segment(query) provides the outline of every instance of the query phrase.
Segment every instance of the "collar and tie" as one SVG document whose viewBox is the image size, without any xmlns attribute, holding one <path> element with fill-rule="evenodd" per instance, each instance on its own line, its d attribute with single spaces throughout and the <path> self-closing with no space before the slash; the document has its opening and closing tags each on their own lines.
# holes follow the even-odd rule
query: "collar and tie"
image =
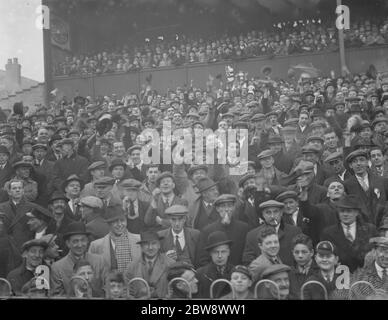
<svg viewBox="0 0 388 320">
<path fill-rule="evenodd" d="M 218 273 L 222 276 L 224 275 L 226 268 L 226 266 L 216 266 L 217 270 Z"/>
<path fill-rule="evenodd" d="M 176 251 L 178 254 L 182 252 L 183 250 L 181 244 L 179 240 L 179 235 L 175 235 L 175 243 Z"/>
<path fill-rule="evenodd" d="M 275 257 L 271 259 L 272 263 L 275 264 L 280 264 L 280 262 L 278 258 L 276 257 Z"/>
<path fill-rule="evenodd" d="M 351 242 L 355 241 L 354 240 L 353 235 L 352 237 L 351 230 L 350 232 L 351 226 L 349 225 L 345 225 L 345 237 Z"/>
</svg>

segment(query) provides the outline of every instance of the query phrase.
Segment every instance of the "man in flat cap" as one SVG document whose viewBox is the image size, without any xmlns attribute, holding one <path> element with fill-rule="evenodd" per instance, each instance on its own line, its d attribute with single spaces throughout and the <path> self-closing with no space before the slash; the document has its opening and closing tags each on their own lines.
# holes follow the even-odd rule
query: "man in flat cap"
<svg viewBox="0 0 388 320">
<path fill-rule="evenodd" d="M 64 182 L 62 186 L 62 190 L 65 194 L 66 198 L 69 199 L 67 208 L 66 213 L 71 220 L 77 220 L 77 221 L 81 219 L 81 214 L 79 209 L 79 203 L 81 191 L 83 187 L 83 181 L 76 175 L 70 175 Z"/>
<path fill-rule="evenodd" d="M 117 270 L 120 272 L 124 272 L 130 263 L 139 259 L 141 254 L 140 246 L 136 243 L 141 240 L 139 235 L 132 233 L 127 230 L 127 220 L 124 212 L 120 205 L 111 206 L 105 217 L 105 223 L 108 228 L 107 234 L 100 238 L 97 238 L 90 244 L 89 251 L 91 253 L 102 255 L 108 270 Z"/>
<path fill-rule="evenodd" d="M 267 279 L 277 284 L 277 289 L 273 284 L 269 283 L 264 283 L 264 286 L 267 292 L 262 295 L 261 292 L 258 296 L 265 299 L 276 300 L 278 299 L 283 300 L 289 300 L 289 290 L 290 286 L 289 277 L 289 273 L 291 269 L 288 265 L 282 264 L 274 264 L 276 265 L 271 265 L 266 268 L 262 274 L 262 279 Z"/>
<path fill-rule="evenodd" d="M 231 246 L 230 261 L 235 265 L 241 264 L 242 260 L 242 255 L 245 244 L 245 237 L 249 230 L 248 224 L 237 219 L 235 212 L 237 200 L 237 196 L 230 194 L 222 194 L 215 200 L 214 205 L 219 216 L 217 220 L 206 227 L 201 231 L 200 246 L 199 260 L 198 262 L 201 267 L 209 261 L 209 257 L 204 249 L 208 235 L 215 231 L 220 231 L 225 232 L 229 239 L 233 241 L 233 245 Z"/>
<path fill-rule="evenodd" d="M 115 184 L 115 179 L 111 177 L 104 176 L 95 181 L 94 181 L 93 185 L 95 193 L 95 196 L 99 198 L 103 203 L 104 211 L 106 207 L 111 205 L 118 204 L 122 204 L 122 202 L 119 195 L 112 192 L 114 184 Z"/>
<path fill-rule="evenodd" d="M 91 235 L 90 240 L 100 239 L 109 233 L 109 226 L 103 217 L 103 205 L 102 200 L 98 198 L 93 196 L 89 196 L 81 198 L 79 203 L 80 207 L 80 212 L 82 217 L 82 221 L 85 223 L 86 229 Z"/>
<path fill-rule="evenodd" d="M 45 235 L 55 232 L 55 227 L 52 222 L 54 218 L 50 211 L 40 206 L 36 205 L 36 207 L 29 212 L 25 213 L 28 219 L 27 224 L 29 228 L 32 233 L 32 239 L 39 239 Z"/>
<path fill-rule="evenodd" d="M 378 226 L 382 217 L 387 201 L 388 188 L 386 183 L 383 178 L 373 175 L 368 169 L 368 153 L 362 150 L 357 150 L 352 152 L 347 156 L 346 161 L 354 175 L 345 180 L 344 184 L 346 193 L 354 195 L 361 201 L 363 216 L 364 220 Z"/>
<path fill-rule="evenodd" d="M 138 180 L 132 179 L 126 179 L 120 183 L 119 188 L 122 194 L 122 198 L 123 208 L 127 218 L 127 227 L 130 232 L 138 234 L 145 232 L 147 228 L 145 224 L 145 215 L 150 205 L 149 202 L 144 202 L 139 199 L 139 190 L 142 185 Z"/>
<path fill-rule="evenodd" d="M 335 173 L 336 174 L 331 177 L 327 178 L 324 182 L 323 185 L 327 187 L 332 181 L 337 180 L 343 182 L 347 179 L 352 176 L 348 169 L 345 168 L 344 163 L 344 159 L 343 152 L 339 151 L 338 152 L 334 152 L 329 154 L 324 160 L 332 169 Z"/>
<path fill-rule="evenodd" d="M 161 242 L 161 250 L 168 256 L 176 261 L 184 261 L 196 266 L 197 262 L 198 248 L 200 235 L 200 231 L 191 228 L 185 227 L 188 213 L 188 208 L 181 205 L 174 205 L 166 209 L 165 213 L 170 222 L 170 226 L 168 229 L 157 232 L 163 239 Z"/>
<path fill-rule="evenodd" d="M 79 260 L 84 259 L 90 263 L 95 274 L 96 279 L 103 281 L 106 279 L 107 269 L 105 262 L 102 256 L 90 253 L 87 252 L 89 243 L 89 235 L 84 224 L 78 220 L 69 224 L 63 235 L 63 238 L 70 252 L 66 256 L 52 264 L 50 278 L 50 289 L 53 296 L 63 296 L 70 293 L 71 287 L 71 280 L 74 271 L 74 267 Z"/>
<path fill-rule="evenodd" d="M 49 147 L 45 144 L 36 143 L 32 147 L 34 159 L 34 169 L 37 173 L 41 174 L 46 177 L 47 190 L 52 190 L 53 186 L 52 181 L 53 183 L 53 172 L 54 162 L 46 159 L 47 152 L 48 148 Z"/>
<path fill-rule="evenodd" d="M 105 176 L 107 167 L 107 165 L 105 161 L 96 161 L 91 164 L 90 164 L 88 168 L 88 172 L 90 173 L 92 179 L 89 183 L 85 184 L 84 188 L 82 190 L 81 195 L 82 197 L 91 196 L 95 196 L 94 183 L 97 180 Z"/>
<path fill-rule="evenodd" d="M 200 231 L 211 223 L 216 221 L 218 219 L 218 215 L 215 208 L 214 203 L 219 195 L 218 183 L 207 177 L 201 177 L 196 184 L 195 187 L 198 197 L 189 207 L 188 225 Z"/>
<path fill-rule="evenodd" d="M 68 138 L 66 138 L 61 141 L 62 158 L 56 161 L 54 165 L 53 172 L 53 182 L 54 186 L 57 190 L 61 190 L 61 187 L 63 183 L 69 176 L 74 174 L 82 178 L 83 181 L 85 181 L 85 177 L 87 173 L 87 168 L 89 164 L 88 160 L 82 156 L 78 155 L 74 149 L 74 141 Z"/>
<path fill-rule="evenodd" d="M 189 295 L 194 296 L 198 293 L 198 280 L 196 277 L 196 271 L 194 268 L 194 266 L 187 262 L 180 261 L 171 265 L 168 270 L 167 277 L 167 281 L 169 282 L 176 278 L 182 278 L 187 280 L 188 284 L 181 280 L 176 280 L 171 283 L 171 291 L 167 298 L 172 299 L 188 299 Z"/>
<path fill-rule="evenodd" d="M 152 198 L 152 193 L 155 188 L 157 188 L 156 185 L 156 181 L 161 172 L 160 169 L 159 164 L 154 164 L 150 163 L 152 164 L 145 165 L 145 170 L 146 178 L 142 183 L 140 188 L 139 189 L 139 199 L 144 202 L 151 202 Z"/>
<path fill-rule="evenodd" d="M 15 171 L 15 176 L 14 178 L 19 180 L 23 180 L 24 184 L 24 195 L 27 200 L 31 202 L 35 202 L 37 200 L 38 196 L 38 186 L 37 182 L 32 179 L 31 176 L 31 172 L 33 168 L 32 164 L 28 162 L 22 161 L 18 161 L 13 164 L 13 167 Z"/>
<path fill-rule="evenodd" d="M 140 241 L 136 242 L 141 246 L 141 257 L 129 264 L 124 274 L 128 286 L 130 280 L 137 277 L 143 278 L 148 284 L 150 288 L 150 294 L 151 298 L 165 298 L 168 292 L 168 286 L 167 275 L 169 267 L 176 261 L 168 257 L 163 253 L 161 253 L 161 246 L 160 241 L 163 239 L 155 232 L 149 231 L 141 234 L 140 237 Z M 144 297 L 147 293 L 144 284 L 135 281 L 130 289 L 131 295 L 137 298 Z"/>
<path fill-rule="evenodd" d="M 204 247 L 211 259 L 209 263 L 197 270 L 197 277 L 199 281 L 199 292 L 198 296 L 201 298 L 210 298 L 210 287 L 213 282 L 219 279 L 230 279 L 231 273 L 234 266 L 230 261 L 231 246 L 233 242 L 228 237 L 225 232 L 219 231 L 213 231 L 207 238 Z M 226 283 L 221 283 L 213 287 L 213 297 L 218 298 L 227 294 L 230 292 L 230 288 Z"/>
<path fill-rule="evenodd" d="M 386 178 L 388 177 L 388 164 L 386 158 L 386 153 L 388 149 L 380 147 L 381 146 L 375 146 L 371 148 L 369 153 L 371 162 L 372 162 L 371 171 L 374 175 Z"/>
<path fill-rule="evenodd" d="M 273 153 L 273 157 L 275 161 L 274 166 L 280 171 L 288 174 L 292 168 L 294 158 L 290 155 L 286 154 L 283 149 L 284 142 L 281 136 L 274 135 L 269 137 L 267 143 L 263 143 L 263 147 L 268 147 Z"/>
<path fill-rule="evenodd" d="M 285 223 L 282 217 L 283 215 L 284 204 L 274 200 L 269 200 L 259 204 L 259 209 L 262 209 L 261 214 L 263 222 L 260 226 L 248 232 L 246 238 L 245 247 L 243 251 L 243 256 L 242 260 L 243 264 L 247 265 L 249 264 L 260 255 L 260 249 L 257 243 L 258 235 L 261 229 L 267 226 L 271 226 L 275 228 L 279 238 L 280 246 L 279 255 L 284 264 L 292 265 L 293 259 L 291 249 L 292 240 L 295 235 L 301 233 L 301 228 Z"/>
<path fill-rule="evenodd" d="M 283 178 L 287 176 L 284 172 L 282 172 L 275 167 L 275 162 L 273 156 L 274 154 L 272 150 L 264 150 L 257 156 L 257 160 L 259 161 L 262 168 L 257 174 L 257 176 L 262 177 L 263 177 L 266 182 L 266 186 L 275 185 L 280 185 Z"/>
<path fill-rule="evenodd" d="M 22 249 L 22 253 L 23 261 L 21 265 L 12 271 L 7 275 L 7 279 L 11 284 L 14 295 L 18 296 L 22 295 L 21 289 L 26 283 L 35 277 L 35 270 L 38 266 L 43 264 L 43 260 L 44 252 L 47 247 L 47 243 L 41 240 L 35 239 L 27 241 L 23 244 Z"/>
<path fill-rule="evenodd" d="M 369 239 L 378 235 L 376 228 L 373 224 L 363 222 L 362 218 L 360 200 L 353 195 L 346 195 L 339 201 L 336 204 L 338 212 L 339 223 L 326 228 L 321 235 L 321 240 L 327 240 L 333 243 L 336 247 L 341 264 L 346 265 L 349 267 L 350 272 L 353 272 L 364 265 L 364 257 L 371 248 L 369 244 Z"/>
<path fill-rule="evenodd" d="M 153 198 L 146 214 L 145 218 L 145 222 L 148 227 L 157 230 L 165 229 L 169 227 L 169 222 L 165 214 L 165 210 L 169 207 L 175 204 L 178 204 L 187 206 L 187 200 L 183 199 L 179 197 L 175 194 L 175 180 L 171 172 L 166 171 L 159 175 L 156 182 L 157 188 L 153 192 Z"/>
</svg>

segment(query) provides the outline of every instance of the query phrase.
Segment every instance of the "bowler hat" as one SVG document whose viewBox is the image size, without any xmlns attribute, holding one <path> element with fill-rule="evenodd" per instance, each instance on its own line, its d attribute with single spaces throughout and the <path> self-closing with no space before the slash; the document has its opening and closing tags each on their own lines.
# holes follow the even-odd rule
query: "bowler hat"
<svg viewBox="0 0 388 320">
<path fill-rule="evenodd" d="M 37 218 L 37 219 L 45 221 L 47 223 L 49 223 L 52 218 L 53 220 L 53 216 L 50 211 L 38 205 L 35 205 L 35 206 L 31 211 L 26 213 L 26 216 L 29 218 Z"/>
<path fill-rule="evenodd" d="M 157 232 L 153 231 L 147 231 L 140 234 L 140 238 L 141 240 L 136 243 L 138 244 L 142 244 L 146 242 L 154 241 L 155 240 L 160 241 L 165 238 L 157 234 Z"/>
<path fill-rule="evenodd" d="M 221 245 L 225 245 L 225 244 L 230 246 L 233 242 L 232 240 L 228 239 L 228 238 L 225 232 L 219 231 L 215 231 L 211 233 L 210 233 L 207 239 L 205 250 L 209 251 L 216 247 Z"/>
<path fill-rule="evenodd" d="M 47 242 L 38 239 L 34 239 L 32 240 L 26 241 L 22 246 L 22 252 L 29 250 L 31 247 L 38 246 L 43 248 L 44 250 L 47 249 L 48 245 Z"/>
<path fill-rule="evenodd" d="M 343 198 L 336 202 L 336 207 L 338 208 L 353 209 L 357 209 L 361 210 L 361 206 L 359 200 L 356 196 L 352 195 L 345 195 Z"/>
<path fill-rule="evenodd" d="M 109 223 L 113 222 L 121 218 L 125 218 L 125 213 L 121 205 L 117 204 L 115 205 L 106 207 L 105 220 L 108 224 Z"/>
<path fill-rule="evenodd" d="M 194 165 L 190 166 L 190 168 L 188 170 L 188 176 L 192 176 L 193 173 L 197 170 L 201 170 L 201 169 L 206 171 L 207 172 L 208 172 L 208 168 L 207 166 L 203 164 L 198 164 L 200 165 Z"/>
<path fill-rule="evenodd" d="M 49 203 L 51 203 L 55 201 L 56 200 L 63 200 L 67 202 L 69 200 L 62 192 L 55 190 L 57 191 L 54 191 L 49 200 Z"/>
<path fill-rule="evenodd" d="M 63 239 L 66 240 L 71 236 L 74 235 L 84 235 L 89 236 L 90 234 L 91 233 L 86 230 L 86 227 L 84 223 L 80 221 L 76 221 L 69 223 L 63 235 Z"/>
<path fill-rule="evenodd" d="M 109 171 L 111 171 L 115 168 L 114 167 L 118 166 L 122 166 L 124 169 L 124 171 L 127 167 L 127 164 L 121 159 L 115 158 L 117 159 L 113 159 L 109 167 Z"/>
<path fill-rule="evenodd" d="M 209 189 L 218 184 L 218 182 L 215 182 L 211 179 L 207 177 L 204 177 L 200 178 L 196 185 L 195 185 L 198 191 L 197 192 L 197 193 L 201 193 Z"/>
</svg>

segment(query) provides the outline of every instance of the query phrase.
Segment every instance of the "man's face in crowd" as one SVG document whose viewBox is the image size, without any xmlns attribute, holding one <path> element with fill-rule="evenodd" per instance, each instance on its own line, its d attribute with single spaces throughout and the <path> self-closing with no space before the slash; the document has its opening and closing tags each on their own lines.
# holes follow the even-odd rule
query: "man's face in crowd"
<svg viewBox="0 0 388 320">
<path fill-rule="evenodd" d="M 159 253 L 160 249 L 160 241 L 156 240 L 151 240 L 153 241 L 148 241 L 142 244 L 141 243 L 141 248 L 142 252 L 146 258 L 151 259 L 153 259 Z"/>
<path fill-rule="evenodd" d="M 319 161 L 319 155 L 314 152 L 305 152 L 307 153 L 303 153 L 303 160 L 311 162 L 315 164 Z"/>
<path fill-rule="evenodd" d="M 125 148 L 123 143 L 121 142 L 116 142 L 114 143 L 113 144 L 113 152 L 114 156 L 119 157 L 120 157 L 124 156 L 125 152 Z"/>
<path fill-rule="evenodd" d="M 30 217 L 27 222 L 28 228 L 29 226 L 30 231 L 35 232 L 36 232 L 44 225 L 44 221 L 35 217 Z"/>
<path fill-rule="evenodd" d="M 26 179 L 29 178 L 30 174 L 30 168 L 28 167 L 19 167 L 18 169 L 17 167 L 16 174 L 17 176 L 22 179 Z"/>
<path fill-rule="evenodd" d="M 172 178 L 168 177 L 164 178 L 160 181 L 160 188 L 161 192 L 165 194 L 169 194 L 169 193 L 173 192 L 174 188 L 175 188 L 175 184 Z"/>
<path fill-rule="evenodd" d="M 388 247 L 384 246 L 378 246 L 375 251 L 376 251 L 376 261 L 379 266 L 383 268 L 388 268 Z"/>
<path fill-rule="evenodd" d="M 246 292 L 250 288 L 252 284 L 252 280 L 251 280 L 244 274 L 240 272 L 233 272 L 231 276 L 231 282 L 234 288 L 237 293 L 241 293 Z"/>
<path fill-rule="evenodd" d="M 284 207 L 284 213 L 287 214 L 291 215 L 292 214 L 298 209 L 298 201 L 294 198 L 288 198 L 283 201 Z"/>
<path fill-rule="evenodd" d="M 269 277 L 269 281 L 270 280 L 274 282 L 278 285 L 280 297 L 281 299 L 285 299 L 288 297 L 289 293 L 289 287 L 290 285 L 288 272 L 280 272 Z M 276 298 L 277 294 L 277 290 L 274 287 L 274 286 L 269 284 L 269 289 L 270 287 L 272 293 Z"/>
<path fill-rule="evenodd" d="M 373 151 L 372 149 L 370 153 L 371 159 L 372 164 L 376 166 L 380 166 L 383 165 L 384 161 L 384 157 L 381 150 L 379 149 L 374 149 Z"/>
<path fill-rule="evenodd" d="M 194 184 L 198 183 L 199 179 L 203 177 L 206 177 L 207 175 L 207 174 L 206 170 L 202 169 L 198 169 L 194 171 L 192 175 L 192 179 L 194 183 Z"/>
<path fill-rule="evenodd" d="M 28 267 L 35 268 L 40 265 L 41 265 L 43 260 L 44 250 L 41 246 L 33 246 L 27 250 L 26 251 L 23 255 L 26 259 L 26 264 Z"/>
<path fill-rule="evenodd" d="M 155 183 L 158 176 L 159 176 L 160 172 L 160 171 L 158 167 L 150 167 L 149 169 L 148 167 L 147 173 L 146 173 L 148 181 L 152 182 L 150 183 Z"/>
<path fill-rule="evenodd" d="M 54 214 L 54 218 L 58 218 L 59 219 L 63 218 L 63 216 L 65 212 L 66 207 L 66 203 L 65 200 L 59 199 L 55 200 L 51 203 L 52 212 Z"/>
<path fill-rule="evenodd" d="M 272 156 L 270 157 L 266 157 L 262 159 L 260 159 L 260 163 L 263 168 L 267 169 L 271 169 L 273 166 L 274 162 L 274 158 Z"/>
<path fill-rule="evenodd" d="M 12 148 L 13 144 L 11 140 L 7 138 L 4 137 L 0 139 L 0 145 L 5 146 L 9 151 Z"/>
<path fill-rule="evenodd" d="M 72 134 L 68 137 L 74 141 L 74 144 L 77 144 L 79 142 L 80 138 L 79 134 L 75 133 Z"/>
<path fill-rule="evenodd" d="M 81 191 L 81 186 L 79 182 L 77 181 L 72 181 L 66 186 L 65 190 L 68 195 L 74 198 L 78 197 Z"/>
<path fill-rule="evenodd" d="M 38 141 L 44 143 L 48 143 L 49 138 L 49 134 L 47 129 L 43 128 L 41 128 L 40 130 L 39 128 L 38 135 Z"/>
<path fill-rule="evenodd" d="M 113 186 L 109 185 L 105 186 L 97 185 L 99 186 L 94 186 L 94 189 L 97 197 L 101 199 L 103 199 L 107 198 L 111 191 Z"/>
<path fill-rule="evenodd" d="M 219 192 L 217 186 L 214 186 L 203 192 L 203 197 L 206 202 L 213 203 L 219 195 Z"/>
<path fill-rule="evenodd" d="M 191 270 L 186 270 L 180 277 L 186 280 L 187 280 L 190 286 L 190 291 L 193 295 L 194 294 L 198 292 L 198 281 L 196 277 L 196 274 Z M 182 281 L 180 283 L 178 280 L 177 286 L 180 290 L 184 291 L 188 291 L 188 289 L 187 284 Z"/>
<path fill-rule="evenodd" d="M 294 259 L 299 266 L 306 266 L 311 260 L 314 254 L 314 251 L 309 249 L 309 247 L 304 244 L 298 243 L 293 249 L 293 255 Z"/>
<path fill-rule="evenodd" d="M 333 149 L 337 148 L 338 142 L 338 138 L 335 132 L 331 132 L 324 135 L 324 137 L 325 145 L 329 148 Z"/>
<path fill-rule="evenodd" d="M 124 175 L 125 171 L 123 166 L 119 165 L 121 166 L 117 166 L 113 167 L 112 172 L 112 177 L 115 179 L 122 179 Z"/>
<path fill-rule="evenodd" d="M 69 250 L 74 256 L 79 257 L 83 256 L 86 252 L 88 247 L 88 237 L 85 235 L 82 234 L 78 235 L 73 235 L 69 237 L 66 241 L 66 244 L 69 249 Z"/>
<path fill-rule="evenodd" d="M 338 262 L 338 257 L 331 253 L 320 253 L 318 252 L 315 257 L 316 262 L 319 268 L 324 271 L 329 272 L 333 270 L 337 264 Z"/>
<path fill-rule="evenodd" d="M 225 266 L 227 263 L 228 259 L 230 255 L 230 249 L 229 245 L 225 244 L 216 247 L 212 249 L 210 253 L 212 261 L 215 265 L 220 266 Z"/>
<path fill-rule="evenodd" d="M 135 165 L 136 165 L 140 164 L 141 160 L 141 151 L 137 149 L 138 150 L 133 150 L 130 155 L 131 159 L 134 164 Z"/>
<path fill-rule="evenodd" d="M 62 144 L 61 150 L 63 154 L 68 155 L 70 155 L 73 151 L 73 146 L 72 144 L 64 143 L 66 144 Z"/>
<path fill-rule="evenodd" d="M 109 223 L 111 232 L 117 237 L 122 235 L 125 231 L 127 227 L 127 220 L 125 216 L 122 217 L 113 221 Z"/>
<path fill-rule="evenodd" d="M 269 146 L 269 147 L 272 152 L 273 150 L 274 155 L 275 154 L 279 153 L 282 149 L 282 143 L 272 143 L 267 145 Z"/>
<path fill-rule="evenodd" d="M 383 133 L 385 132 L 387 127 L 387 123 L 383 121 L 378 123 L 375 126 L 374 131 L 378 133 Z"/>
<path fill-rule="evenodd" d="M 321 150 L 323 149 L 323 145 L 321 140 L 317 139 L 312 139 L 314 140 L 310 140 L 309 144 Z"/>
<path fill-rule="evenodd" d="M 340 174 L 344 171 L 345 167 L 344 169 L 343 159 L 342 158 L 338 158 L 330 161 L 329 164 L 334 170 L 336 174 Z"/>
<path fill-rule="evenodd" d="M 330 183 L 329 187 L 328 185 L 327 197 L 332 200 L 336 200 L 342 198 L 345 192 L 343 184 L 335 181 L 335 182 Z"/>
<path fill-rule="evenodd" d="M 314 172 L 306 172 L 297 178 L 297 183 L 303 185 L 307 186 L 311 184 L 313 181 L 315 176 Z"/>
<path fill-rule="evenodd" d="M 216 209 L 220 216 L 221 220 L 221 224 L 225 225 L 229 225 L 231 223 L 231 219 L 235 208 L 235 203 L 233 202 L 223 202 L 225 203 L 218 204 L 216 207 Z"/>
<path fill-rule="evenodd" d="M 282 209 L 275 207 L 269 207 L 263 209 L 263 219 L 264 219 L 266 224 L 271 226 L 275 227 L 279 225 L 282 217 Z"/>
<path fill-rule="evenodd" d="M 271 234 L 263 239 L 262 243 L 259 243 L 259 247 L 261 251 L 262 252 L 268 256 L 272 258 L 276 257 L 278 255 L 280 247 L 278 236 L 277 234 Z"/>
<path fill-rule="evenodd" d="M 46 150 L 42 148 L 38 148 L 33 151 L 33 154 L 36 160 L 40 161 L 44 159 L 46 156 L 47 152 Z"/>
<path fill-rule="evenodd" d="M 178 234 L 183 230 L 185 223 L 187 219 L 186 216 L 170 216 L 169 220 L 173 231 Z"/>
<path fill-rule="evenodd" d="M 340 208 L 338 209 L 339 217 L 340 221 L 344 224 L 346 225 L 350 225 L 354 223 L 359 213 L 359 209 L 349 208 Z"/>
<path fill-rule="evenodd" d="M 271 115 L 268 119 L 268 121 L 271 125 L 272 126 L 276 126 L 278 123 L 277 116 L 275 115 Z"/>
<path fill-rule="evenodd" d="M 10 197 L 13 199 L 20 199 L 24 194 L 24 187 L 22 182 L 12 182 L 10 186 L 9 193 Z"/>
<path fill-rule="evenodd" d="M 5 162 L 7 162 L 9 158 L 8 154 L 4 153 L 0 153 L 0 165 L 3 165 L 7 163 Z"/>
<path fill-rule="evenodd" d="M 95 169 L 91 171 L 91 173 L 92 177 L 96 180 L 104 176 L 105 174 L 105 169 L 101 168 L 97 169 Z"/>
<path fill-rule="evenodd" d="M 368 160 L 366 157 L 362 156 L 357 156 L 359 157 L 355 157 L 350 163 L 350 166 L 357 175 L 363 175 L 366 171 L 368 167 Z"/>
<path fill-rule="evenodd" d="M 370 127 L 366 127 L 362 129 L 360 133 L 360 136 L 365 139 L 368 139 L 372 137 L 373 132 Z"/>
</svg>

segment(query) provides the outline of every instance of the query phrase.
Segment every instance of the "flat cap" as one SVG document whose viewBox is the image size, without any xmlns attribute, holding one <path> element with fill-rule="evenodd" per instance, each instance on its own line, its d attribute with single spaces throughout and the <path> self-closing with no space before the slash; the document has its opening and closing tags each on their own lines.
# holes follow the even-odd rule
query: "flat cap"
<svg viewBox="0 0 388 320">
<path fill-rule="evenodd" d="M 310 129 L 317 128 L 325 128 L 326 126 L 324 122 L 320 121 L 314 121 L 314 122 L 310 124 Z"/>
<path fill-rule="evenodd" d="M 101 199 L 97 197 L 93 196 L 87 196 L 80 199 L 80 201 L 81 205 L 92 208 L 101 208 L 103 207 L 103 203 Z"/>
<path fill-rule="evenodd" d="M 238 184 L 240 188 L 242 188 L 245 182 L 249 180 L 250 179 L 255 179 L 255 174 L 251 174 L 247 173 L 248 174 L 243 175 L 240 179 Z"/>
<path fill-rule="evenodd" d="M 234 118 L 234 114 L 230 112 L 228 112 L 223 114 L 222 113 L 221 119 L 228 118 L 226 117 L 233 118 Z"/>
<path fill-rule="evenodd" d="M 7 147 L 6 147 L 2 145 L 0 145 L 0 153 L 4 153 L 10 155 L 10 153 Z"/>
<path fill-rule="evenodd" d="M 40 143 L 36 143 L 32 145 L 32 150 L 43 149 L 47 150 L 46 151 L 48 150 L 48 146 L 45 144 Z"/>
<path fill-rule="evenodd" d="M 257 156 L 258 160 L 264 159 L 265 158 L 272 157 L 274 153 L 273 152 L 272 150 L 265 150 L 263 151 Z"/>
<path fill-rule="evenodd" d="M 165 210 L 165 214 L 171 216 L 186 216 L 188 213 L 188 209 L 186 206 L 180 205 L 173 205 L 171 206 Z"/>
<path fill-rule="evenodd" d="M 208 172 L 208 168 L 207 165 L 201 164 L 197 164 L 199 165 L 191 165 L 189 169 L 188 170 L 188 176 L 192 176 L 193 173 L 197 170 L 206 170 L 204 171 Z"/>
<path fill-rule="evenodd" d="M 268 142 L 266 143 L 270 144 L 274 144 L 277 143 L 275 144 L 283 143 L 283 141 L 281 137 L 282 136 L 275 135 L 273 135 L 268 138 Z"/>
<path fill-rule="evenodd" d="M 278 113 L 276 111 L 272 111 L 266 114 L 265 115 L 266 118 L 269 118 L 270 116 L 274 116 L 278 117 Z"/>
<path fill-rule="evenodd" d="M 368 159 L 368 153 L 365 151 L 361 149 L 359 149 L 350 153 L 346 158 L 346 162 L 348 163 L 350 162 L 357 157 L 366 157 L 364 158 Z"/>
<path fill-rule="evenodd" d="M 166 178 L 170 178 L 174 181 L 175 181 L 174 177 L 172 173 L 168 171 L 164 171 L 166 172 L 162 172 L 157 178 L 156 181 L 156 185 L 159 186 L 162 179 Z"/>
<path fill-rule="evenodd" d="M 302 149 L 302 154 L 309 153 L 314 153 L 319 154 L 321 151 L 322 150 L 313 145 L 308 144 L 308 145 L 303 146 Z"/>
<path fill-rule="evenodd" d="M 388 119 L 386 117 L 382 116 L 378 117 L 376 117 L 373 121 L 371 125 L 373 129 L 378 123 L 383 122 L 388 123 Z"/>
<path fill-rule="evenodd" d="M 101 177 L 92 184 L 95 186 L 107 186 L 111 185 L 113 186 L 115 182 L 115 179 L 111 177 Z"/>
<path fill-rule="evenodd" d="M 265 115 L 261 113 L 258 113 L 254 115 L 251 119 L 252 122 L 262 121 L 265 120 Z"/>
<path fill-rule="evenodd" d="M 87 169 L 89 170 L 87 171 L 90 171 L 98 169 L 105 169 L 106 167 L 106 163 L 103 161 L 97 161 L 95 162 L 94 162 L 90 165 L 89 166 Z"/>
<path fill-rule="evenodd" d="M 376 246 L 376 247 L 380 246 L 384 247 L 388 247 L 388 237 L 374 237 L 370 239 L 369 242 L 370 243 Z"/>
<path fill-rule="evenodd" d="M 288 266 L 283 264 L 273 264 L 275 265 L 271 265 L 266 268 L 265 269 L 262 274 L 262 278 L 266 279 L 273 275 L 284 272 L 288 272 L 292 269 Z"/>
<path fill-rule="evenodd" d="M 127 153 L 129 154 L 135 150 L 142 150 L 142 146 L 140 145 L 135 145 L 131 146 L 129 149 L 128 147 Z"/>
<path fill-rule="evenodd" d="M 46 241 L 43 241 L 39 239 L 35 239 L 25 242 L 22 246 L 22 252 L 23 252 L 30 249 L 31 247 L 38 246 L 43 248 L 44 250 L 47 249 L 48 245 Z"/>
<path fill-rule="evenodd" d="M 231 274 L 235 272 L 243 274 L 246 276 L 251 280 L 253 279 L 253 278 L 252 274 L 247 266 L 239 265 L 236 266 L 232 268 Z"/>
<path fill-rule="evenodd" d="M 262 202 L 259 206 L 260 209 L 271 208 L 271 207 L 280 208 L 284 208 L 284 204 L 281 202 L 274 200 L 267 200 L 269 201 Z"/>
<path fill-rule="evenodd" d="M 74 142 L 73 140 L 69 138 L 64 138 L 66 139 L 62 139 L 60 142 L 60 145 L 69 144 L 73 146 L 74 146 Z"/>
<path fill-rule="evenodd" d="M 109 167 L 109 171 L 111 171 L 117 166 L 121 166 L 125 169 L 124 170 L 127 168 L 127 164 L 121 159 L 118 158 L 114 159 L 113 159 Z"/>
<path fill-rule="evenodd" d="M 324 143 L 324 139 L 322 137 L 314 135 L 310 136 L 309 136 L 307 140 L 307 144 L 308 143 L 312 141 L 319 141 L 323 144 Z"/>
<path fill-rule="evenodd" d="M 219 196 L 218 196 L 214 202 L 214 206 L 217 206 L 223 203 L 226 203 L 231 202 L 235 203 L 237 200 L 236 196 L 232 194 L 223 194 Z"/>
<path fill-rule="evenodd" d="M 141 187 L 142 183 L 139 181 L 135 179 L 130 178 L 128 179 L 123 180 L 120 184 L 121 187 L 127 189 L 132 189 L 137 190 Z"/>
<path fill-rule="evenodd" d="M 78 181 L 80 184 L 82 190 L 83 186 L 83 180 L 79 178 L 76 174 L 74 174 L 70 175 L 63 183 L 62 186 L 63 190 L 65 189 L 70 182 L 74 181 Z"/>
<path fill-rule="evenodd" d="M 16 162 L 12 165 L 15 170 L 21 167 L 32 168 L 33 168 L 33 166 L 30 162 L 22 161 L 18 161 Z"/>
<path fill-rule="evenodd" d="M 292 199 L 296 199 L 298 198 L 298 194 L 294 191 L 290 190 L 283 192 L 278 195 L 275 199 L 276 201 L 283 202 L 284 200 L 292 198 Z"/>
<path fill-rule="evenodd" d="M 343 158 L 343 152 L 341 151 L 338 151 L 334 152 L 328 155 L 324 161 L 329 163 L 330 162 L 334 160 Z"/>
</svg>

